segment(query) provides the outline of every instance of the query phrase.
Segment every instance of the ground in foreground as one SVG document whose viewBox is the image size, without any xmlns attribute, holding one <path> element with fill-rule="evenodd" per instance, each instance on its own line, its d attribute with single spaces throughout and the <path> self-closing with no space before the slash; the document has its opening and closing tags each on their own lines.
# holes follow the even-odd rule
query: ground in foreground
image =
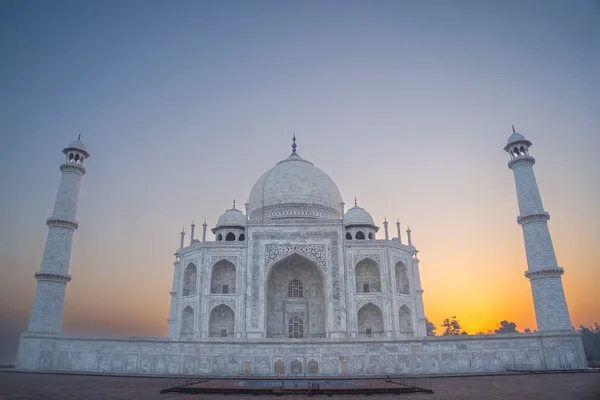
<svg viewBox="0 0 600 400">
<path fill-rule="evenodd" d="M 558 400 L 596 400 L 600 398 L 600 373 L 563 373 L 559 374 L 525 374 L 460 377 L 445 377 L 431 378 L 431 383 L 434 394 L 419 393 L 402 395 L 376 395 L 368 397 L 375 400 L 380 399 L 417 398 L 424 400 L 454 399 L 517 400 L 533 399 Z M 250 399 L 257 399 L 251 395 L 237 396 L 224 396 L 212 394 L 198 395 L 189 395 L 176 393 L 160 394 L 160 390 L 165 388 L 166 380 L 159 378 L 138 378 L 120 377 L 0 372 L 0 399 L 14 400 L 31 399 L 67 400 L 76 399 L 105 399 L 109 400 L 140 399 L 149 400 L 192 399 L 197 400 L 221 398 L 225 400 Z M 345 399 L 364 398 L 364 396 L 344 395 L 335 398 Z M 281 396 L 272 399 L 289 398 L 299 399 L 306 396 Z"/>
</svg>

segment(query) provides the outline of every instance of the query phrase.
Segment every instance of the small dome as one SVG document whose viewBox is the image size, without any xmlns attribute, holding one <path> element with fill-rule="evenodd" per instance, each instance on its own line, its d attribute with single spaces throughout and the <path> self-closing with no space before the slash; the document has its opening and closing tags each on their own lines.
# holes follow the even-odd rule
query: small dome
<svg viewBox="0 0 600 400">
<path fill-rule="evenodd" d="M 84 144 L 78 139 L 69 144 L 64 150 L 63 148 L 63 153 L 66 154 L 70 151 L 73 150 L 77 150 L 85 154 L 85 157 L 88 158 L 89 154 L 86 150 L 86 148 Z"/>
<path fill-rule="evenodd" d="M 245 227 L 246 225 L 246 218 L 242 211 L 235 208 L 233 208 L 228 210 L 219 217 L 217 223 L 216 227 L 238 227 L 236 226 Z"/>
<path fill-rule="evenodd" d="M 516 132 L 514 132 L 509 138 L 507 142 L 507 145 L 511 145 L 512 143 L 526 141 L 525 137 L 522 135 Z"/>
<path fill-rule="evenodd" d="M 513 132 L 509 138 L 505 147 L 504 148 L 505 151 L 508 151 L 509 147 L 516 143 L 521 143 L 525 144 L 529 147 L 533 144 L 522 135 L 516 132 L 513 125 Z"/>
<path fill-rule="evenodd" d="M 369 225 L 374 226 L 374 222 L 372 216 L 364 209 L 355 205 L 354 207 L 349 209 L 345 214 L 343 219 L 344 225 L 348 226 L 349 225 Z"/>
<path fill-rule="evenodd" d="M 84 144 L 79 140 L 74 140 L 76 141 L 71 142 L 68 147 L 69 148 L 77 149 L 82 151 L 86 151 L 86 148 Z"/>
</svg>

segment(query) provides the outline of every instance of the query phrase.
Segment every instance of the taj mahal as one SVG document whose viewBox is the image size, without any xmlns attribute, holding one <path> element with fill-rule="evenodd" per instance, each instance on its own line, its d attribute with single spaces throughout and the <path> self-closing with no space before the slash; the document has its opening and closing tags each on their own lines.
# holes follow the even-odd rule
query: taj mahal
<svg viewBox="0 0 600 400">
<path fill-rule="evenodd" d="M 193 223 L 188 237 L 181 231 L 180 246 L 175 250 L 167 337 L 104 337 L 61 333 L 65 287 L 71 280 L 69 269 L 72 238 L 77 227 L 76 214 L 80 186 L 89 152 L 79 138 L 63 150 L 62 175 L 52 215 L 47 221 L 48 233 L 40 271 L 36 273 L 37 287 L 28 329 L 20 338 L 16 368 L 23 371 L 76 372 L 147 375 L 282 375 L 294 374 L 325 375 L 429 374 L 499 372 L 518 364 L 541 370 L 586 367 L 581 338 L 573 329 L 562 286 L 563 269 L 557 263 L 548 226 L 549 214 L 544 210 L 533 170 L 535 160 L 529 151 L 532 143 L 513 129 L 504 149 L 509 157 L 508 167 L 513 171 L 520 214 L 516 221 L 522 227 L 528 266 L 525 276 L 530 281 L 538 329 L 536 333 L 469 336 L 427 336 L 417 247 L 413 243 L 410 228 L 403 232 L 399 221 L 391 234 L 386 220 L 381 230 L 367 210 L 355 201 L 347 208 L 336 184 L 324 171 L 299 155 L 294 135 L 291 153 L 257 179 L 244 206 L 228 208 L 210 229 L 205 220 L 199 235 Z"/>
</svg>

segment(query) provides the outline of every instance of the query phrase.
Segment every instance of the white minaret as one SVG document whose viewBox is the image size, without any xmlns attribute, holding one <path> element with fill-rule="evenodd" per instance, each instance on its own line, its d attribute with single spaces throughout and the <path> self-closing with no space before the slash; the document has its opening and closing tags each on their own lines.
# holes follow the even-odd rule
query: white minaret
<svg viewBox="0 0 600 400">
<path fill-rule="evenodd" d="M 513 125 L 513 132 L 504 149 L 511 156 L 507 166 L 513 171 L 514 175 L 520 214 L 517 219 L 517 223 L 521 225 L 523 231 L 528 269 L 524 275 L 530 280 L 537 323 L 538 331 L 573 330 L 561 280 L 563 269 L 558 266 L 552 242 L 547 223 L 550 217 L 543 207 L 533 169 L 535 159 L 528 153 L 532 143 L 523 136 L 515 131 Z"/>
<path fill-rule="evenodd" d="M 72 240 L 74 232 L 78 227 L 76 216 L 81 179 L 86 170 L 82 163 L 90 156 L 79 138 L 62 151 L 66 156 L 65 162 L 59 167 L 62 173 L 52 215 L 46 222 L 49 228 L 40 271 L 35 274 L 37 281 L 37 287 L 28 329 L 29 332 L 44 332 L 59 333 L 61 330 L 66 284 L 70 281 L 69 268 Z"/>
</svg>

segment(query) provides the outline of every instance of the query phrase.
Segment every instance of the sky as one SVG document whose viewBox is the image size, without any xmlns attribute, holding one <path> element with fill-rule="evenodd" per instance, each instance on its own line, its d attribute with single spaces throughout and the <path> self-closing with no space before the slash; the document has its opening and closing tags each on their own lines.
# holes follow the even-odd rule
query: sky
<svg viewBox="0 0 600 400">
<path fill-rule="evenodd" d="M 0 2 L 0 204 L 0 362 L 13 362 L 20 332 L 26 331 L 47 231 L 45 221 L 51 214 L 60 176 L 61 152 L 80 132 L 90 154 L 81 189 L 63 324 L 63 332 L 121 335 L 166 336 L 174 255 L 182 226 L 207 220 L 210 228 L 235 199 L 242 205 L 259 175 L 290 154 L 292 132 L 297 134 L 298 153 L 332 176 L 348 205 L 356 198 L 381 227 L 384 218 L 410 227 L 419 255 L 426 316 L 440 328 L 443 319 L 454 315 L 470 334 L 496 328 L 503 319 L 515 321 L 519 330 L 536 328 L 529 283 L 523 274 L 527 267 L 513 179 L 503 148 L 513 125 L 534 144 L 530 151 L 537 161 L 535 170 L 556 251 L 573 326 L 600 322 L 598 287 L 600 159 L 600 3 L 591 0 L 465 1 L 110 1 L 7 1 Z"/>
</svg>

